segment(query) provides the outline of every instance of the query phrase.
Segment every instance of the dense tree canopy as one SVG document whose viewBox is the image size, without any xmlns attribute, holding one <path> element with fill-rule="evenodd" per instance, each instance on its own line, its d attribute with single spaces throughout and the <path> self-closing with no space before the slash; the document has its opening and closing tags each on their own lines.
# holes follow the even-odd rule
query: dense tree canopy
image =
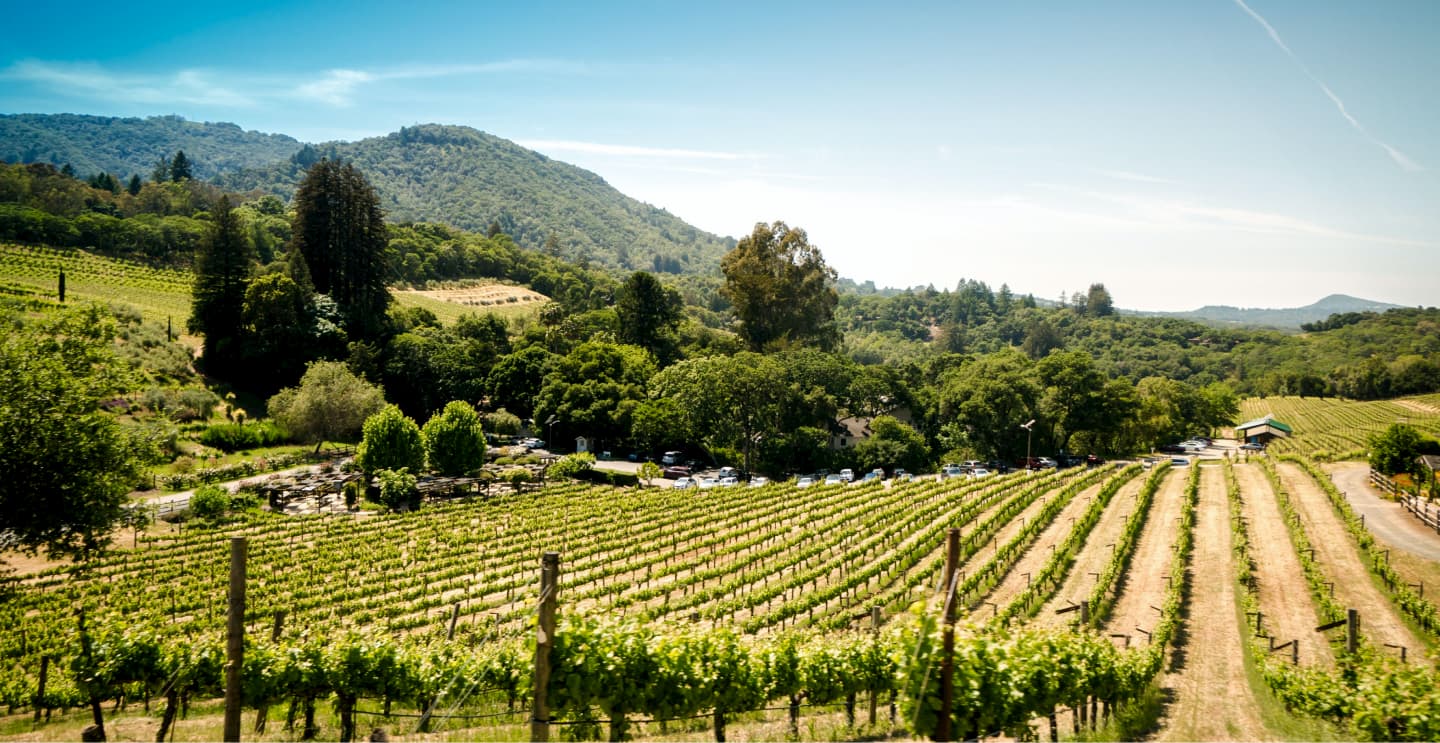
<svg viewBox="0 0 1440 743">
<path fill-rule="evenodd" d="M 303 256 L 316 292 L 330 296 L 338 303 L 345 318 L 345 329 L 354 339 L 376 338 L 384 329 L 390 298 L 387 288 L 388 277 L 385 259 L 388 237 L 378 197 L 363 174 L 352 165 L 321 160 L 311 167 L 295 193 L 294 203 L 295 213 L 291 250 Z"/>
<path fill-rule="evenodd" d="M 479 470 L 485 463 L 486 442 L 479 415 L 470 404 L 463 401 L 452 401 L 445 406 L 444 410 L 427 421 L 422 430 L 428 461 L 432 469 L 445 476 L 462 476 Z"/>
<path fill-rule="evenodd" d="M 84 555 L 103 548 L 140 473 L 139 445 L 121 429 L 116 420 L 98 408 L 103 398 L 117 389 L 125 371 L 112 350 L 115 323 L 94 306 L 67 312 L 21 328 L 14 318 L 0 317 L 5 329 L 0 334 L 0 483 L 0 531 L 11 531 L 26 550 L 45 549 L 55 555 Z"/>
<path fill-rule="evenodd" d="M 825 263 L 819 249 L 811 245 L 804 231 L 778 221 L 772 224 L 760 223 L 721 260 L 726 283 L 722 291 L 732 304 L 739 323 L 739 331 L 751 350 L 757 351 L 792 345 L 813 345 L 826 349 L 837 346 L 839 338 L 833 316 L 839 297 L 834 287 L 836 275 Z"/>
<path fill-rule="evenodd" d="M 299 440 L 320 443 L 326 441 L 354 441 L 360 436 L 365 420 L 385 407 L 383 390 L 358 377 L 341 362 L 318 361 L 311 364 L 301 379 L 298 387 L 283 389 L 268 401 L 268 412 Z"/>
<path fill-rule="evenodd" d="M 242 232 L 242 228 L 228 198 L 223 196 L 212 213 L 212 223 L 195 259 L 195 279 L 192 297 L 192 312 L 188 323 L 189 331 L 206 337 L 206 361 L 218 366 L 235 358 L 244 322 L 240 309 L 244 304 L 253 262 L 253 248 Z"/>
<path fill-rule="evenodd" d="M 418 473 L 424 470 L 426 459 L 425 445 L 421 429 L 414 421 L 403 414 L 397 406 L 389 405 L 365 420 L 362 439 L 356 450 L 355 464 L 365 473 L 372 475 L 382 470 L 405 470 L 411 473 Z"/>
</svg>

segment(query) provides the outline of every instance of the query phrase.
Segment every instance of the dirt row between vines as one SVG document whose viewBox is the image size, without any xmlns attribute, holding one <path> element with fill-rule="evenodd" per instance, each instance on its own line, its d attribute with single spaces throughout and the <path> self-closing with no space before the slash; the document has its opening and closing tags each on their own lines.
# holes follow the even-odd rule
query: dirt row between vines
<svg viewBox="0 0 1440 743">
<path fill-rule="evenodd" d="M 1332 667 L 1334 659 L 1333 649 L 1325 637 L 1314 632 L 1314 627 L 1321 623 L 1313 600 L 1309 593 L 1302 566 L 1290 538 L 1270 484 L 1257 464 L 1242 464 L 1234 467 L 1241 494 L 1251 542 L 1250 549 L 1255 561 L 1260 610 L 1264 616 L 1262 627 L 1280 643 L 1296 639 L 1300 642 L 1299 657 L 1302 663 L 1316 663 Z"/>
<path fill-rule="evenodd" d="M 1028 575 L 1035 575 L 1052 556 L 1051 547 L 1064 540 L 1074 527 L 1072 520 L 1077 519 L 1090 507 L 1091 502 L 1105 484 L 1104 480 L 1076 494 L 1059 512 L 1047 527 L 1043 529 L 1005 576 L 981 601 L 973 605 L 978 618 L 987 619 L 1016 599 L 1029 583 Z M 994 557 L 993 551 L 983 551 L 975 556 L 979 564 Z M 1011 539 L 1023 525 L 1017 518 L 1012 524 Z M 1056 493 L 1047 493 L 1046 498 L 1055 497 Z M 997 544 L 1005 544 L 1005 539 L 997 539 Z"/>
<path fill-rule="evenodd" d="M 1185 484 L 1185 472 L 1170 471 L 1155 494 L 1138 543 L 1129 565 L 1122 575 L 1117 587 L 1119 595 L 1105 629 L 1106 633 L 1134 634 L 1137 628 L 1152 629 L 1160 616 L 1153 607 L 1162 605 L 1169 583 L 1167 577 L 1170 572 Z M 1133 641 L 1142 642 L 1144 638 L 1136 636 Z"/>
<path fill-rule="evenodd" d="M 1244 671 L 1242 638 L 1238 624 L 1228 500 L 1220 466 L 1203 466 L 1190 572 L 1191 590 L 1180 644 L 1172 653 L 1170 668 L 1161 680 L 1162 694 L 1170 700 L 1163 713 L 1158 740 L 1275 740 L 1266 728 Z"/>
<path fill-rule="evenodd" d="M 1423 651 L 1425 647 L 1400 618 L 1389 600 L 1375 585 L 1350 535 L 1325 494 L 1308 474 L 1292 463 L 1282 462 L 1278 466 L 1281 482 L 1289 492 L 1311 543 L 1316 551 L 1316 557 L 1328 579 L 1334 583 L 1334 595 L 1342 604 L 1359 612 L 1361 633 L 1381 651 L 1399 652 L 1384 648 L 1385 644 L 1407 646 L 1412 662 L 1428 662 Z"/>
<path fill-rule="evenodd" d="M 1102 571 L 1112 558 L 1115 543 L 1122 532 L 1126 522 L 1135 509 L 1136 498 L 1147 479 L 1147 472 L 1133 478 L 1117 491 L 1082 546 L 1063 583 L 1032 621 L 1035 626 L 1050 627 L 1064 626 L 1078 620 L 1078 612 L 1058 616 L 1055 610 L 1085 601 L 1093 590 L 1096 579 L 1094 574 Z"/>
</svg>

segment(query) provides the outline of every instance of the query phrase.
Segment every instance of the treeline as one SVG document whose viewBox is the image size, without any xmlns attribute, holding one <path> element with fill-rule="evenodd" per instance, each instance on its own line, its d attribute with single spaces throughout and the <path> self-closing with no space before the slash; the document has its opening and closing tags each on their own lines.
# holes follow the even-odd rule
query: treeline
<svg viewBox="0 0 1440 743">
<path fill-rule="evenodd" d="M 1016 297 L 1003 284 L 998 291 L 974 280 L 962 280 L 954 290 L 914 289 L 892 294 L 842 294 L 838 314 L 851 356 L 867 363 L 890 363 L 929 358 L 944 352 L 986 354 L 1015 346 L 1037 361 L 1056 349 L 1084 351 L 1108 375 L 1136 380 L 1154 375 L 1184 381 L 1199 387 L 1223 381 L 1241 394 L 1331 396 L 1368 400 L 1440 390 L 1440 310 L 1433 308 L 1402 308 L 1380 313 L 1345 313 L 1306 327 L 1306 335 L 1251 329 L 1225 328 L 1177 318 L 1151 318 L 1116 315 L 1102 284 L 1043 305 L 1029 296 Z"/>
</svg>

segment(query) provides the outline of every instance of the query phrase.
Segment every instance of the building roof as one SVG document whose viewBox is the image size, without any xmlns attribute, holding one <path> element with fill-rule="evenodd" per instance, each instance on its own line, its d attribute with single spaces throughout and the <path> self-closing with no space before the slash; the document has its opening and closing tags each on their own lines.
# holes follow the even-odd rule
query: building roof
<svg viewBox="0 0 1440 743">
<path fill-rule="evenodd" d="M 1270 427 L 1291 435 L 1294 431 L 1290 426 L 1274 419 L 1271 415 L 1266 415 L 1265 417 L 1237 425 L 1235 429 L 1237 433 L 1241 431 L 1268 425 Z"/>
<path fill-rule="evenodd" d="M 1420 455 L 1419 460 L 1421 464 L 1432 471 L 1440 470 L 1440 456 L 1434 455 Z"/>
</svg>

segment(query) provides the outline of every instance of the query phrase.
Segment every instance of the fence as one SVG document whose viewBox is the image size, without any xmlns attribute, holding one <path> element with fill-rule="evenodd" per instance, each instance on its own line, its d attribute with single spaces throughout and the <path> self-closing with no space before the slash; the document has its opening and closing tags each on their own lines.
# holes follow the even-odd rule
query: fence
<svg viewBox="0 0 1440 743">
<path fill-rule="evenodd" d="M 1403 507 L 1428 527 L 1440 534 L 1440 508 L 1425 499 L 1412 495 L 1406 495 L 1400 497 L 1400 502 Z"/>
</svg>

